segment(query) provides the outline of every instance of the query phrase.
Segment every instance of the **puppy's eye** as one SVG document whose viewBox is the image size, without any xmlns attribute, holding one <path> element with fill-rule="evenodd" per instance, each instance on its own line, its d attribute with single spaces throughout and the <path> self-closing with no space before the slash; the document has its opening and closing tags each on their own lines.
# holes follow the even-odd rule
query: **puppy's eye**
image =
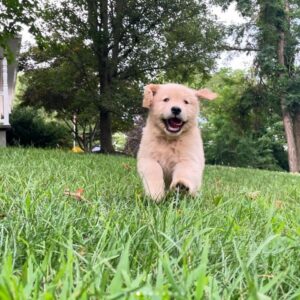
<svg viewBox="0 0 300 300">
<path fill-rule="evenodd" d="M 163 100 L 164 102 L 168 102 L 169 100 L 169 98 L 164 98 Z"/>
<path fill-rule="evenodd" d="M 186 104 L 188 104 L 190 103 L 186 100 L 184 100 L 185 105 Z"/>
</svg>

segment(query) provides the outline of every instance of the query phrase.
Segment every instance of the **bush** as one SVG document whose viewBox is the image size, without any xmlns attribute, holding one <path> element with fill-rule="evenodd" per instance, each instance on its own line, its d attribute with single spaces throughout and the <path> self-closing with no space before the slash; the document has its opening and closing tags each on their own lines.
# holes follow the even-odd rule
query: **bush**
<svg viewBox="0 0 300 300">
<path fill-rule="evenodd" d="M 10 117 L 11 128 L 7 134 L 7 141 L 8 145 L 15 146 L 28 146 L 44 148 L 65 147 L 71 147 L 71 135 L 67 128 L 61 124 L 57 122 L 53 121 L 45 121 L 42 115 L 41 111 L 31 108 L 19 107 L 14 108 Z"/>
<path fill-rule="evenodd" d="M 207 139 L 204 139 L 204 144 L 206 163 L 211 164 L 224 165 L 238 167 L 248 167 L 262 169 L 277 170 L 288 170 L 288 166 L 285 149 L 282 145 L 267 134 L 263 136 L 256 138 L 252 136 L 240 136 L 232 134 L 227 134 L 223 131 L 218 135 L 209 140 L 210 133 L 204 131 L 204 135 Z"/>
</svg>

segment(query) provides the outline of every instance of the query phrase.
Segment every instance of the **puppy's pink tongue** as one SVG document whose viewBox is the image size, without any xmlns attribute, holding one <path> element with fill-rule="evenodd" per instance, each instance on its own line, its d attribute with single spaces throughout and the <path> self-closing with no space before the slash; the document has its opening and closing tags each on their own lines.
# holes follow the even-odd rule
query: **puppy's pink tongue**
<svg viewBox="0 0 300 300">
<path fill-rule="evenodd" d="M 172 128 L 180 128 L 182 125 L 182 121 L 180 119 L 176 118 L 172 118 L 168 120 L 169 124 Z"/>
</svg>

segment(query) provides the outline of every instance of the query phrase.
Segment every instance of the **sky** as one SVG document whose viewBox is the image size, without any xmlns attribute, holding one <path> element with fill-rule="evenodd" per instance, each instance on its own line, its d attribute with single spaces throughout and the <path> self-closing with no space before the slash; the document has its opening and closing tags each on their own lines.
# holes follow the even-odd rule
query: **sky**
<svg viewBox="0 0 300 300">
<path fill-rule="evenodd" d="M 234 69 L 246 69 L 250 68 L 253 62 L 253 54 L 248 54 L 241 52 L 233 51 L 235 52 L 224 52 L 221 57 L 218 61 L 218 68 L 227 67 Z M 246 21 L 236 9 L 235 3 L 232 3 L 226 11 L 222 11 L 221 7 L 213 7 L 212 11 L 218 18 L 218 20 L 226 25 L 235 25 L 242 24 Z"/>
<path fill-rule="evenodd" d="M 217 68 L 219 69 L 223 67 L 228 67 L 234 69 L 247 69 L 251 67 L 253 60 L 253 55 L 248 55 L 245 53 L 238 52 L 226 52 L 222 53 L 220 58 L 217 63 Z M 221 7 L 212 7 L 212 11 L 217 17 L 219 21 L 227 25 L 238 24 L 242 24 L 245 20 L 237 11 L 235 8 L 235 3 L 232 3 L 226 11 L 222 11 Z M 24 27 L 22 35 L 22 48 L 23 50 L 27 49 L 28 45 L 29 44 L 33 43 L 34 39 L 33 38 L 28 31 L 27 27 Z"/>
</svg>

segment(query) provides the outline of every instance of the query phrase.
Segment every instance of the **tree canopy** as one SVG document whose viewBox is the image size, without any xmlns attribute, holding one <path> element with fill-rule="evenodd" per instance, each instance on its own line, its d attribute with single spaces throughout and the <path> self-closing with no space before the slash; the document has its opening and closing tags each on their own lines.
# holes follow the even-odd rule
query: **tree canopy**
<svg viewBox="0 0 300 300">
<path fill-rule="evenodd" d="M 221 5 L 225 10 L 230 3 L 236 3 L 237 8 L 248 20 L 246 24 L 234 30 L 237 42 L 240 42 L 244 37 L 244 44 L 248 45 L 245 50 L 252 49 L 256 50 L 255 65 L 256 74 L 260 77 L 260 84 L 272 97 L 269 98 L 275 108 L 279 108 L 281 112 L 284 126 L 288 152 L 289 164 L 289 168 L 291 172 L 299 172 L 300 168 L 300 101 L 299 103 L 300 95 L 298 87 L 299 77 L 299 68 L 296 63 L 296 57 L 299 52 L 300 32 L 300 6 L 299 1 L 293 0 L 254 0 L 232 1 L 234 0 L 223 1 L 215 0 L 214 3 Z"/>
<path fill-rule="evenodd" d="M 259 168 L 277 170 L 288 169 L 284 144 L 284 132 L 280 115 L 273 109 L 269 96 L 259 83 L 252 72 L 232 71 L 228 69 L 223 69 L 218 72 L 209 80 L 208 85 L 214 90 L 218 92 L 219 96 L 217 101 L 205 104 L 203 108 L 203 115 L 206 121 L 202 123 L 206 157 L 206 161 L 211 164 L 216 164 Z"/>
<path fill-rule="evenodd" d="M 13 37 L 19 35 L 21 31 L 22 25 L 29 25 L 29 30 L 33 33 L 38 33 L 37 29 L 35 26 L 35 20 L 36 12 L 39 6 L 39 0 L 31 0 L 27 1 L 17 0 L 12 1 L 8 0 L 2 0 L 0 3 L 0 46 L 4 51 L 5 57 L 6 55 L 9 61 L 14 59 L 8 45 L 9 40 Z"/>
<path fill-rule="evenodd" d="M 98 114 L 102 152 L 113 152 L 111 136 L 115 125 L 128 124 L 140 107 L 138 94 L 145 83 L 162 77 L 166 80 L 184 81 L 198 73 L 208 76 L 218 54 L 216 45 L 221 38 L 221 30 L 211 17 L 204 1 L 185 0 L 180 2 L 168 1 L 88 1 L 77 0 L 71 2 L 62 0 L 59 5 L 46 1 L 43 10 L 38 12 L 38 16 L 41 21 L 38 31 L 41 37 L 38 41 L 40 52 L 33 50 L 28 54 L 27 59 L 36 58 L 36 62 L 25 69 L 29 87 L 24 96 L 25 103 L 59 110 L 68 108 L 69 115 L 88 109 Z M 53 82 L 46 87 L 48 80 Z"/>
</svg>

